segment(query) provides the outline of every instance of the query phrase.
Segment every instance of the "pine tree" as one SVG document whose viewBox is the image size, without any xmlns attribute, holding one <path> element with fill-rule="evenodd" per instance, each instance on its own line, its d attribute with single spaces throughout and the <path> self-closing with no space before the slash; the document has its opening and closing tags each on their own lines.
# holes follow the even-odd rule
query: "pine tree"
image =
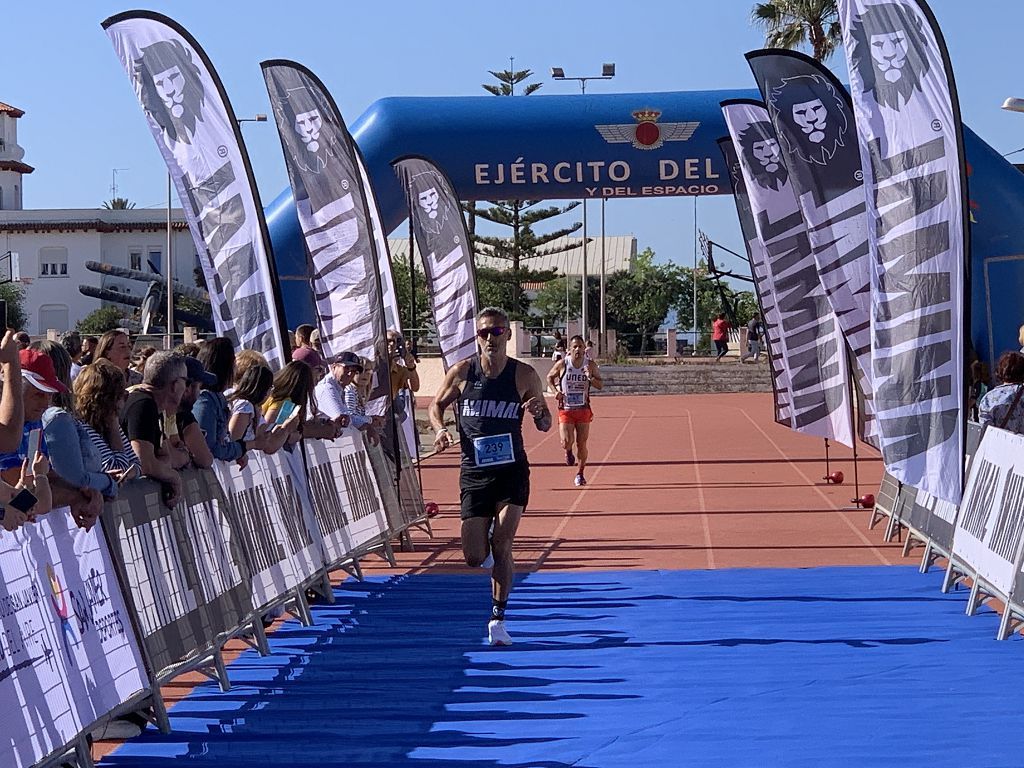
<svg viewBox="0 0 1024 768">
<path fill-rule="evenodd" d="M 568 227 L 541 234 L 535 232 L 534 225 L 569 211 L 578 206 L 580 202 L 574 201 L 564 206 L 539 207 L 540 200 L 506 200 L 489 202 L 490 207 L 478 207 L 472 203 L 463 204 L 469 218 L 469 229 L 475 245 L 475 254 L 509 262 L 509 268 L 503 271 L 498 295 L 507 297 L 505 308 L 514 319 L 524 319 L 530 306 L 522 288 L 523 282 L 552 280 L 556 273 L 552 270 L 539 271 L 531 269 L 524 262 L 577 248 L 578 244 L 547 245 L 580 229 L 582 224 L 577 222 Z M 481 86 L 491 94 L 501 96 L 529 95 L 542 87 L 542 83 L 528 83 L 518 95 L 515 88 L 533 76 L 532 70 L 513 70 L 510 60 L 510 69 L 488 72 L 498 81 L 498 85 L 485 83 Z M 510 237 L 481 236 L 476 234 L 476 217 L 512 229 Z"/>
</svg>

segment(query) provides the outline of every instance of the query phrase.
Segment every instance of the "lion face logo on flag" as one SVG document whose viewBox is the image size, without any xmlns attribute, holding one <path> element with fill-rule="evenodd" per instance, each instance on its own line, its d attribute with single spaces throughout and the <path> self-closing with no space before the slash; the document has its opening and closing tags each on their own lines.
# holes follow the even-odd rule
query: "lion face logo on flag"
<svg viewBox="0 0 1024 768">
<path fill-rule="evenodd" d="M 741 150 L 752 173 L 754 181 L 763 188 L 777 191 L 787 183 L 788 171 L 782 161 L 781 150 L 770 123 L 766 121 L 757 121 L 750 124 L 739 136 Z"/>
<path fill-rule="evenodd" d="M 166 40 L 154 43 L 141 49 L 139 57 L 135 59 L 132 74 L 136 89 L 145 112 L 161 129 L 168 144 L 183 143 L 190 144 L 198 123 L 202 120 L 202 110 L 205 99 L 199 68 L 193 60 L 190 52 L 177 40 Z"/>
<path fill-rule="evenodd" d="M 824 78 L 817 75 L 800 75 L 781 79 L 781 83 L 769 91 L 768 108 L 777 124 L 781 124 L 785 128 L 778 133 L 787 154 L 795 154 L 804 162 L 827 166 L 841 147 L 845 147 L 850 124 L 845 103 L 833 85 Z"/>
<path fill-rule="evenodd" d="M 866 90 L 872 93 L 877 103 L 898 111 L 911 99 L 915 91 L 921 91 L 921 77 L 929 71 L 930 65 L 927 53 L 927 43 L 921 19 L 901 3 L 887 3 L 867 6 L 862 14 L 853 23 L 851 33 L 854 43 L 852 54 L 853 62 Z"/>
</svg>

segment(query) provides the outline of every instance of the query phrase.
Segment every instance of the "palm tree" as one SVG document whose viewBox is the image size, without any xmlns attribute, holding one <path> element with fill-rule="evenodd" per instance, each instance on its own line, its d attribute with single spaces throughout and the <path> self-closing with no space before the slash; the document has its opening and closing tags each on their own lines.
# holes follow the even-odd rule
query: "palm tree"
<svg viewBox="0 0 1024 768">
<path fill-rule="evenodd" d="M 765 44 L 770 47 L 793 49 L 807 43 L 811 45 L 813 57 L 820 62 L 827 60 L 841 44 L 842 39 L 836 0 L 776 0 L 772 2 L 756 2 L 752 14 L 752 22 L 765 28 Z"/>
<path fill-rule="evenodd" d="M 102 207 L 108 210 L 126 210 L 135 208 L 135 203 L 130 201 L 126 198 L 119 197 L 115 197 L 110 200 L 103 202 Z"/>
</svg>

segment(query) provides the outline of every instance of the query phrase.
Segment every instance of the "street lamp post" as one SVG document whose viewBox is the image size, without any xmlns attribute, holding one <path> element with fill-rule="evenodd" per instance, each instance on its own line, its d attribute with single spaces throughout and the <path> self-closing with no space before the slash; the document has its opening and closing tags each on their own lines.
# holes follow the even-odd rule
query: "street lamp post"
<svg viewBox="0 0 1024 768">
<path fill-rule="evenodd" d="M 1001 108 L 1008 111 L 1024 113 L 1024 99 L 1010 97 L 1004 100 Z M 1002 155 L 1004 158 L 1024 151 L 1024 147 L 1022 147 Z"/>
<path fill-rule="evenodd" d="M 585 341 L 589 339 L 588 293 L 587 286 L 588 271 L 587 254 L 587 199 L 582 199 L 583 209 L 582 215 L 583 229 L 582 273 L 581 288 L 582 298 L 581 321 L 582 325 L 581 334 Z M 581 94 L 585 95 L 587 80 L 611 80 L 615 75 L 615 63 L 603 63 L 601 75 L 587 76 L 567 76 L 562 67 L 551 67 L 551 77 L 556 80 L 574 80 L 579 82 L 581 87 Z M 604 245 L 602 241 L 602 253 L 600 299 L 601 308 L 600 319 L 600 327 L 601 345 L 604 345 L 605 320 L 604 305 Z M 602 199 L 602 238 L 603 236 L 603 203 Z"/>
<path fill-rule="evenodd" d="M 1008 111 L 1020 112 L 1024 112 L 1024 99 L 1011 97 L 1004 100 L 1001 108 Z"/>
</svg>

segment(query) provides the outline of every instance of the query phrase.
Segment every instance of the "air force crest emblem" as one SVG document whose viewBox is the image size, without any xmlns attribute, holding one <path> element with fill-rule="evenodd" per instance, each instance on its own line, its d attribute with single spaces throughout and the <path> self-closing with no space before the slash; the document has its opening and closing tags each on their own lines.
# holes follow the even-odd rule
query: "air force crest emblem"
<svg viewBox="0 0 1024 768">
<path fill-rule="evenodd" d="M 608 143 L 631 143 L 635 149 L 654 150 L 660 148 L 665 142 L 686 141 L 691 137 L 699 125 L 699 121 L 687 122 L 657 123 L 662 112 L 652 109 L 643 109 L 632 112 L 632 116 L 636 120 L 636 124 L 596 125 L 595 128 Z"/>
</svg>

